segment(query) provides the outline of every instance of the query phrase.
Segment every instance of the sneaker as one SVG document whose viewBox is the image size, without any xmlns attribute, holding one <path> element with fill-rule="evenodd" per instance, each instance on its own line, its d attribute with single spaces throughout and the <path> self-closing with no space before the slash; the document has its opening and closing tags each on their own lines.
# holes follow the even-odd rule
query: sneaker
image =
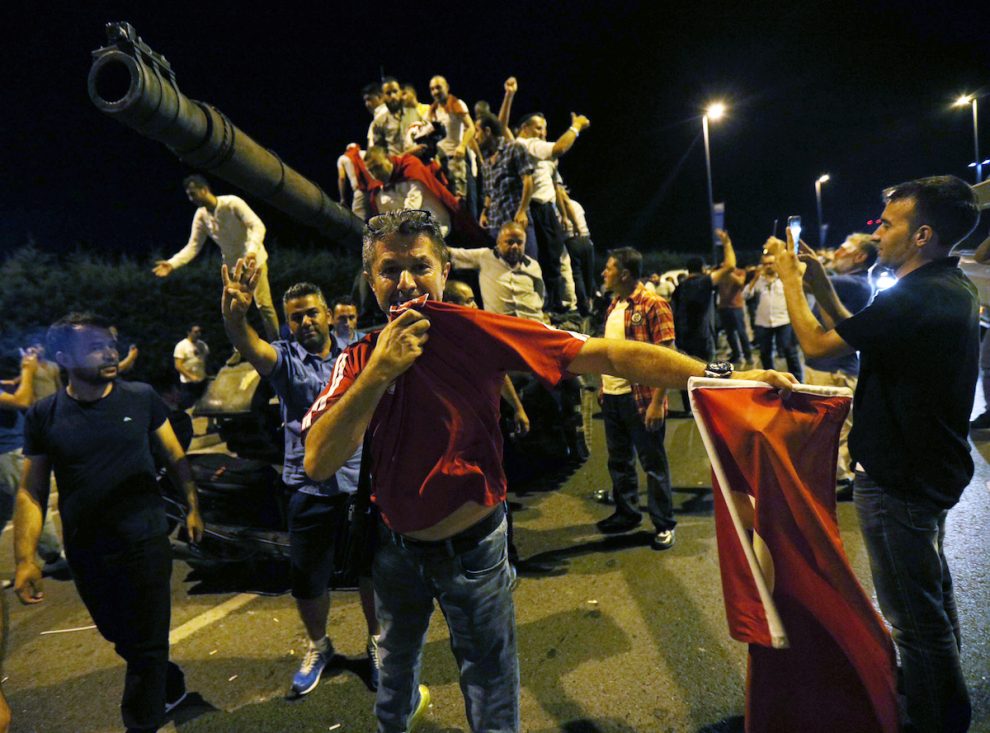
<svg viewBox="0 0 990 733">
<path fill-rule="evenodd" d="M 380 635 L 368 635 L 367 652 L 369 660 L 369 682 L 372 690 L 377 691 L 379 686 L 381 662 L 380 664 L 379 643 Z"/>
<path fill-rule="evenodd" d="M 970 428 L 974 430 L 983 430 L 990 429 L 990 409 L 973 420 L 970 424 Z"/>
<path fill-rule="evenodd" d="M 675 529 L 671 529 L 659 531 L 652 539 L 651 544 L 652 549 L 660 551 L 669 549 L 675 544 Z"/>
<path fill-rule="evenodd" d="M 334 653 L 332 644 L 323 652 L 311 644 L 308 649 L 301 665 L 293 679 L 291 691 L 294 695 L 299 696 L 305 695 L 312 691 L 318 684 L 324 670 Z"/>
<path fill-rule="evenodd" d="M 411 715 L 408 720 L 407 729 L 408 733 L 413 733 L 419 726 L 423 719 L 430 704 L 430 692 L 427 686 L 420 684 L 418 687 L 418 700 Z"/>
<path fill-rule="evenodd" d="M 626 532 L 637 527 L 642 522 L 642 515 L 628 515 L 618 512 L 616 512 L 608 517 L 596 523 L 598 530 L 605 534 L 613 534 Z"/>
</svg>

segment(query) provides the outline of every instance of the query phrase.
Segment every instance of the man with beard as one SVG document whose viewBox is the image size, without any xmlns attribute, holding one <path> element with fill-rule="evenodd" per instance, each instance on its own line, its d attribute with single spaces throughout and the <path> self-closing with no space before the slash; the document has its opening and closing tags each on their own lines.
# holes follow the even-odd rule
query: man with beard
<svg viewBox="0 0 990 733">
<path fill-rule="evenodd" d="M 979 334 L 979 298 L 975 286 L 963 275 L 950 251 L 976 227 L 980 215 L 973 189 L 955 176 L 935 176 L 906 182 L 884 190 L 885 207 L 873 237 L 880 265 L 896 270 L 897 285 L 878 294 L 872 303 L 854 315 L 845 307 L 817 258 L 806 254 L 804 275 L 791 243 L 772 240 L 767 244 L 783 286 L 791 324 L 806 355 L 811 359 L 859 352 L 861 362 L 854 400 L 856 416 L 848 446 L 856 462 L 853 494 L 880 608 L 890 625 L 900 658 L 906 707 L 905 730 L 959 732 L 969 729 L 971 704 L 961 664 L 961 635 L 951 575 L 944 552 L 945 518 L 975 474 L 967 433 L 978 374 Z M 815 318 L 805 295 L 805 282 L 835 326 L 829 329 Z"/>
<path fill-rule="evenodd" d="M 499 232 L 495 248 L 450 249 L 452 265 L 456 269 L 478 270 L 483 305 L 486 311 L 540 321 L 544 320 L 542 312 L 544 289 L 540 266 L 536 261 L 525 254 L 526 231 L 520 224 L 511 221 L 504 224 Z"/>
<path fill-rule="evenodd" d="M 78 591 L 99 630 L 127 663 L 121 711 L 126 730 L 132 733 L 156 731 L 163 725 L 167 712 L 180 703 L 186 694 L 182 670 L 168 659 L 170 608 L 171 551 L 164 505 L 157 486 L 152 442 L 165 457 L 172 482 L 183 491 L 187 502 L 186 530 L 194 543 L 200 541 L 204 529 L 189 465 L 167 418 L 167 407 L 149 385 L 118 380 L 118 352 L 109 321 L 89 313 L 72 313 L 57 321 L 48 331 L 48 350 L 68 373 L 68 386 L 31 406 L 25 420 L 25 468 L 18 493 L 15 519 L 16 593 L 24 604 L 42 601 L 41 571 L 34 559 L 48 497 L 51 470 L 55 471 L 66 555 Z"/>
<path fill-rule="evenodd" d="M 372 217 L 364 233 L 363 272 L 391 323 L 345 350 L 335 366 L 334 376 L 303 420 L 306 474 L 323 481 L 339 469 L 370 432 L 371 496 L 382 517 L 373 568 L 378 616 L 382 626 L 382 674 L 375 707 L 379 733 L 407 732 L 422 714 L 428 694 L 418 683 L 422 650 L 436 599 L 447 621 L 471 731 L 519 731 L 519 678 L 511 572 L 507 563 L 505 509 L 506 489 L 497 399 L 507 371 L 530 371 L 549 387 L 568 374 L 609 373 L 655 387 L 683 387 L 690 376 L 704 376 L 706 365 L 665 348 L 639 342 L 589 338 L 529 321 L 441 302 L 450 267 L 450 256 L 436 223 L 426 212 L 408 211 Z M 795 383 L 792 377 L 771 372 L 743 372 L 738 377 L 767 381 L 785 390 Z"/>
<path fill-rule="evenodd" d="M 376 115 L 369 132 L 369 148 L 377 146 L 386 149 L 389 155 L 396 156 L 405 152 L 406 133 L 412 123 L 421 122 L 422 118 L 416 107 L 412 107 L 404 105 L 402 88 L 396 79 L 389 77 L 382 83 L 382 92 L 385 110 Z"/>
<path fill-rule="evenodd" d="M 310 481 L 303 469 L 303 446 L 299 427 L 301 418 L 330 379 L 338 352 L 330 333 L 330 313 L 320 287 L 303 281 L 292 286 L 283 295 L 283 310 L 292 338 L 266 343 L 245 320 L 259 276 L 256 267 L 239 260 L 232 273 L 223 265 L 222 315 L 229 338 L 260 375 L 268 379 L 279 398 L 281 414 L 285 427 L 285 453 L 282 480 L 292 492 L 288 509 L 292 593 L 309 639 L 308 649 L 290 689 L 298 697 L 315 689 L 335 650 L 326 633 L 330 601 L 328 588 L 333 569 L 335 539 L 340 537 L 347 518 L 347 500 L 356 491 L 361 461 L 360 448 L 332 475 L 322 482 Z M 367 572 L 359 580 L 360 596 L 368 628 L 367 648 L 373 689 L 378 685 L 378 627 L 374 612 L 374 595 Z"/>
</svg>

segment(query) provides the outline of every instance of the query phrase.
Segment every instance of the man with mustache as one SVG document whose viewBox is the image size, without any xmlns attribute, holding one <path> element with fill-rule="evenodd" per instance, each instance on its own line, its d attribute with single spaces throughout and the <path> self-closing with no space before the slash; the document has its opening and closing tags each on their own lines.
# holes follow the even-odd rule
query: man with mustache
<svg viewBox="0 0 990 733">
<path fill-rule="evenodd" d="M 292 684 L 291 693 L 301 697 L 314 689 L 335 651 L 326 631 L 330 602 L 328 587 L 333 570 L 334 543 L 347 520 L 347 501 L 357 488 L 361 459 L 360 446 L 334 474 L 319 482 L 308 479 L 303 469 L 303 446 L 300 434 L 300 420 L 331 377 L 338 352 L 330 332 L 330 311 L 320 287 L 306 281 L 294 284 L 283 295 L 283 310 L 292 338 L 266 343 L 246 321 L 260 273 L 254 264 L 239 260 L 232 272 L 223 266 L 222 314 L 227 335 L 238 350 L 272 386 L 278 396 L 285 430 L 284 482 L 293 493 L 289 501 L 288 514 L 290 541 L 292 592 L 310 644 Z M 370 662 L 370 686 L 378 688 L 378 631 L 370 578 L 366 572 L 359 580 L 360 596 L 368 627 L 367 650 Z"/>
</svg>

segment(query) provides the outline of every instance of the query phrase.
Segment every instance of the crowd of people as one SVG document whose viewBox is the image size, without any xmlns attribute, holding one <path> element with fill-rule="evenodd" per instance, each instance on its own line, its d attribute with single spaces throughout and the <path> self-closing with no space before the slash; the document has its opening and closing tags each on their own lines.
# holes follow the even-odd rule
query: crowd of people
<svg viewBox="0 0 990 733">
<path fill-rule="evenodd" d="M 414 87 L 389 78 L 362 91 L 371 119 L 366 150 L 352 143 L 338 161 L 341 200 L 366 221 L 358 295 L 329 298 L 312 282 L 296 282 L 281 295 L 282 327 L 269 285 L 264 223 L 238 196 L 217 196 L 200 175 L 185 179 L 186 195 L 197 207 L 188 244 L 174 256 L 155 264 L 154 275 L 167 278 L 213 240 L 223 253 L 221 319 L 235 351 L 228 364 L 246 361 L 274 388 L 286 430 L 282 481 L 289 490 L 291 589 L 310 646 L 290 685 L 295 696 L 311 692 L 334 653 L 327 629 L 334 550 L 356 496 L 375 508 L 358 574 L 379 732 L 411 731 L 430 702 L 419 675 L 423 639 L 436 601 L 445 614 L 472 731 L 520 731 L 511 526 L 499 420 L 503 396 L 520 434 L 541 427 L 527 412 L 512 378 L 527 374 L 556 396 L 562 421 L 572 419 L 583 375 L 598 375 L 614 514 L 597 524 L 602 533 L 627 532 L 643 522 L 636 460 L 647 474 L 647 508 L 656 551 L 674 547 L 676 526 L 664 438 L 669 390 L 683 390 L 691 376 L 761 380 L 786 393 L 800 381 L 855 389 L 854 412 L 843 429 L 835 486 L 841 497 L 854 496 L 882 612 L 891 624 L 903 671 L 906 717 L 917 730 L 965 731 L 971 711 L 959 661 L 961 638 L 943 546 L 945 517 L 974 473 L 967 438 L 979 363 L 978 298 L 949 253 L 977 224 L 978 212 L 971 188 L 952 176 L 921 179 L 890 188 L 877 232 L 852 235 L 832 253 L 816 253 L 802 243 L 767 240 L 758 267 L 740 268 L 729 233 L 719 230 L 723 259 L 711 266 L 694 257 L 674 289 L 643 271 L 642 254 L 627 246 L 608 250 L 599 279 L 584 210 L 569 194 L 557 165 L 590 123 L 579 114 L 554 142 L 539 112 L 509 122 L 519 83 L 509 78 L 498 116 L 480 101 L 471 113 L 441 75 L 430 79 L 431 104 L 419 103 Z M 51 325 L 46 345 L 24 353 L 20 374 L 0 397 L 0 518 L 15 517 L 16 593 L 26 604 L 42 601 L 40 563 L 59 560 L 63 549 L 45 518 L 53 470 L 57 481 L 64 554 L 81 597 L 99 629 L 128 664 L 121 714 L 128 731 L 155 731 L 186 693 L 182 671 L 168 659 L 170 552 L 152 455 L 157 449 L 187 504 L 186 530 L 193 542 L 203 536 L 196 487 L 169 415 L 193 405 L 205 385 L 208 348 L 196 323 L 173 350 L 179 388 L 168 404 L 148 386 L 119 379 L 125 369 L 111 320 L 76 312 Z M 877 294 L 869 273 L 876 262 L 897 272 L 898 287 Z M 364 333 L 357 326 L 370 297 L 386 325 Z M 253 306 L 261 317 L 261 334 L 247 320 Z M 774 371 L 775 355 L 785 359 L 787 372 Z"/>
</svg>

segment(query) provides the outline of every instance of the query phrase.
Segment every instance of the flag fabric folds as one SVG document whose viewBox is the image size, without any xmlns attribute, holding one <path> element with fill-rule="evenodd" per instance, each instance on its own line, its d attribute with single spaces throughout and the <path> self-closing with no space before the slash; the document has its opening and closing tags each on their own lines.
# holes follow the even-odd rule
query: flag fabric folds
<svg viewBox="0 0 990 733">
<path fill-rule="evenodd" d="M 690 379 L 690 402 L 712 464 L 716 527 L 722 583 L 730 636 L 749 645 L 746 726 L 747 733 L 843 731 L 896 733 L 899 729 L 895 681 L 895 656 L 891 637 L 848 563 L 840 537 L 835 506 L 836 461 L 839 433 L 852 399 L 849 390 L 801 385 L 785 401 L 767 384 L 734 380 Z"/>
</svg>

